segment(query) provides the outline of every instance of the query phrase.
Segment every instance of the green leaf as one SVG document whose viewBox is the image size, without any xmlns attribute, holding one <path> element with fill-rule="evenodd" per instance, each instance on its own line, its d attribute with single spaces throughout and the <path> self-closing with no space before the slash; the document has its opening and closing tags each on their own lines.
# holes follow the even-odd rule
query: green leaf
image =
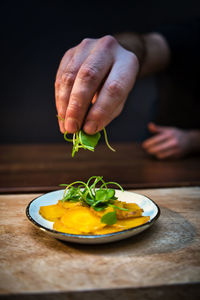
<svg viewBox="0 0 200 300">
<path fill-rule="evenodd" d="M 94 151 L 94 149 L 98 142 L 101 136 L 100 132 L 97 133 L 93 135 L 89 135 L 87 134 L 82 130 L 80 130 L 79 135 L 80 140 L 81 144 L 82 144 L 88 149 L 92 151 Z"/>
<path fill-rule="evenodd" d="M 99 206 L 99 204 L 96 206 L 92 206 L 92 208 L 96 211 L 101 211 L 107 208 L 108 207 L 107 204 L 102 204 L 102 202 Z"/>
<path fill-rule="evenodd" d="M 87 134 L 82 130 L 79 131 L 74 133 L 71 138 L 67 137 L 68 133 L 66 130 L 64 134 L 64 139 L 68 142 L 73 142 L 72 157 L 74 157 L 75 153 L 78 152 L 79 148 L 88 149 L 86 150 L 94 151 L 97 144 L 101 136 L 100 132 L 97 133 L 93 135 L 89 135 Z M 108 140 L 106 130 L 107 129 L 103 128 L 104 135 L 106 144 L 110 150 L 115 151 L 110 145 L 108 142 Z M 61 117 L 57 115 L 57 117 L 58 119 L 63 121 L 64 123 L 64 119 Z"/>
<path fill-rule="evenodd" d="M 94 199 L 91 198 L 90 195 L 87 195 L 85 199 L 84 197 L 85 202 L 89 205 L 92 206 L 94 203 Z"/>
<path fill-rule="evenodd" d="M 69 199 L 68 201 L 73 203 L 81 201 L 80 200 L 80 196 L 77 196 L 72 199 Z"/>
<path fill-rule="evenodd" d="M 63 195 L 62 202 L 66 201 L 75 202 L 79 201 L 84 205 L 91 206 L 94 210 L 99 211 L 105 209 L 109 206 L 114 207 L 114 212 L 109 213 L 105 218 L 105 222 L 116 222 L 116 209 L 125 210 L 129 210 L 127 209 L 121 208 L 114 205 L 116 197 L 115 196 L 115 190 L 107 187 L 108 184 L 114 184 L 118 186 L 123 190 L 119 184 L 115 182 L 105 182 L 102 176 L 93 176 L 88 179 L 87 183 L 79 180 L 74 182 L 70 184 L 61 184 L 61 186 L 65 186 L 65 190 Z M 102 183 L 101 187 L 97 190 L 96 185 L 101 181 Z M 79 185 L 76 188 L 75 185 Z M 104 221 L 104 217 L 102 220 Z"/>
<path fill-rule="evenodd" d="M 113 189 L 106 189 L 108 190 L 102 189 L 100 189 L 96 191 L 95 196 L 95 200 L 108 200 L 113 198 L 115 194 L 115 190 Z"/>
<path fill-rule="evenodd" d="M 107 199 L 106 195 L 107 196 L 106 190 L 101 189 L 103 190 L 100 189 L 96 191 L 95 196 L 95 200 L 99 201 L 100 200 L 106 200 Z"/>
<path fill-rule="evenodd" d="M 116 209 L 114 212 L 110 212 L 104 215 L 103 216 L 101 219 L 101 223 L 107 224 L 108 225 L 112 225 L 116 223 L 117 221 Z"/>
<path fill-rule="evenodd" d="M 107 195 L 108 199 L 113 199 L 113 198 L 115 194 L 115 190 L 113 189 L 108 189 L 107 191 Z"/>
<path fill-rule="evenodd" d="M 130 210 L 129 209 L 123 208 L 110 204 L 109 205 L 109 206 L 119 210 L 126 211 Z"/>
</svg>

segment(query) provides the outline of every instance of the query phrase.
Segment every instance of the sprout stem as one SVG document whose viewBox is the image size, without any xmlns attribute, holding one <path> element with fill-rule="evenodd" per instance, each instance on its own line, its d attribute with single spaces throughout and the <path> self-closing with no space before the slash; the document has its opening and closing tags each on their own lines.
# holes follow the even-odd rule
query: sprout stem
<svg viewBox="0 0 200 300">
<path fill-rule="evenodd" d="M 115 152 L 116 150 L 111 147 L 108 141 L 106 129 L 103 127 L 104 137 L 105 137 L 105 141 L 108 147 L 111 151 Z"/>
</svg>

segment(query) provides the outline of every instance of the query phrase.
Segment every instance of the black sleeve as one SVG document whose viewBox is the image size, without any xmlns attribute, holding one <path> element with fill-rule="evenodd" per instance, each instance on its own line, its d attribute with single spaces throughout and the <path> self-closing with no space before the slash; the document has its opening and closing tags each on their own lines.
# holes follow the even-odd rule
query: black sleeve
<svg viewBox="0 0 200 300">
<path fill-rule="evenodd" d="M 181 24 L 176 24 L 163 26 L 154 31 L 156 31 L 163 35 L 167 41 L 171 51 L 171 63 L 174 65 L 184 67 L 184 65 L 188 67 L 189 65 L 193 68 L 200 66 L 200 17 L 186 22 Z"/>
</svg>

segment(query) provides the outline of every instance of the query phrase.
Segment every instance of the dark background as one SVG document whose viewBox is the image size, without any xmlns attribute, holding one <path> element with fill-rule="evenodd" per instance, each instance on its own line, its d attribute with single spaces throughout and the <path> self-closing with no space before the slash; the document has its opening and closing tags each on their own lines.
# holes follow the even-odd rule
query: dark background
<svg viewBox="0 0 200 300">
<path fill-rule="evenodd" d="M 5 1 L 0 3 L 1 9 L 0 15 L 1 25 L 1 70 L 0 74 L 1 86 L 0 96 L 1 102 L 0 125 L 0 137 L 1 143 L 31 143 L 62 142 L 63 138 L 58 129 L 54 99 L 54 81 L 59 62 L 66 50 L 78 44 L 85 37 L 97 38 L 104 35 L 124 31 L 148 32 L 167 24 L 178 23 L 200 15 L 200 1 L 195 0 L 185 1 L 145 1 L 141 0 L 135 1 L 60 1 Z M 123 113 L 108 126 L 108 132 L 111 140 L 126 141 L 141 141 L 148 135 L 146 127 L 148 121 L 154 119 L 159 95 L 157 88 L 157 78 L 150 77 L 138 81 L 128 100 Z"/>
</svg>

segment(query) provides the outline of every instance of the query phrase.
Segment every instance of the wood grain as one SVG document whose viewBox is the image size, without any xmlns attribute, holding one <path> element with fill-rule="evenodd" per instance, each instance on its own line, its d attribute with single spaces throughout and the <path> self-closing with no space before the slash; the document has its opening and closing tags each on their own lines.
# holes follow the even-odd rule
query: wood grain
<svg viewBox="0 0 200 300">
<path fill-rule="evenodd" d="M 133 144 L 117 144 L 112 146 L 118 150 L 114 153 L 107 148 L 104 144 L 99 145 L 93 154 L 91 151 L 80 150 L 72 160 L 71 155 L 71 145 L 67 144 L 58 145 L 54 144 L 48 145 L 4 145 L 0 146 L 0 193 L 27 192 L 43 192 L 57 189 L 60 183 L 69 183 L 76 180 L 86 180 L 93 175 L 101 175 L 107 180 L 117 181 L 126 188 L 145 188 L 164 187 L 187 186 L 193 186 L 200 185 L 200 156 L 190 157 L 179 160 L 159 161 L 145 154 L 139 145 Z"/>
<path fill-rule="evenodd" d="M 173 288 L 165 294 L 171 296 L 170 292 L 174 289 L 174 295 L 182 295 L 185 290 L 185 298 L 193 295 L 193 300 L 199 294 L 200 270 L 200 222 L 199 218 L 200 202 L 200 187 L 189 188 L 181 188 L 138 190 L 137 192 L 147 195 L 161 207 L 161 215 L 159 219 L 149 230 L 129 239 L 111 244 L 99 245 L 82 245 L 65 243 L 50 237 L 35 227 L 26 219 L 25 210 L 28 203 L 40 194 L 0 195 L 0 241 L 1 245 L 0 254 L 0 294 L 5 297 L 15 295 L 16 299 L 26 299 L 24 295 L 29 295 L 31 299 L 35 299 L 35 295 L 46 295 L 47 299 L 54 299 L 55 294 L 64 295 L 62 299 L 87 299 L 80 296 L 88 295 L 88 291 L 98 295 L 97 299 L 105 299 L 105 291 L 108 290 L 107 299 L 113 299 L 119 289 L 124 292 L 128 300 L 134 295 L 146 295 L 147 299 L 160 299 L 151 297 L 152 295 L 163 296 L 168 286 Z M 148 289 L 150 294 L 144 293 Z M 85 290 L 84 294 L 79 293 Z"/>
</svg>

